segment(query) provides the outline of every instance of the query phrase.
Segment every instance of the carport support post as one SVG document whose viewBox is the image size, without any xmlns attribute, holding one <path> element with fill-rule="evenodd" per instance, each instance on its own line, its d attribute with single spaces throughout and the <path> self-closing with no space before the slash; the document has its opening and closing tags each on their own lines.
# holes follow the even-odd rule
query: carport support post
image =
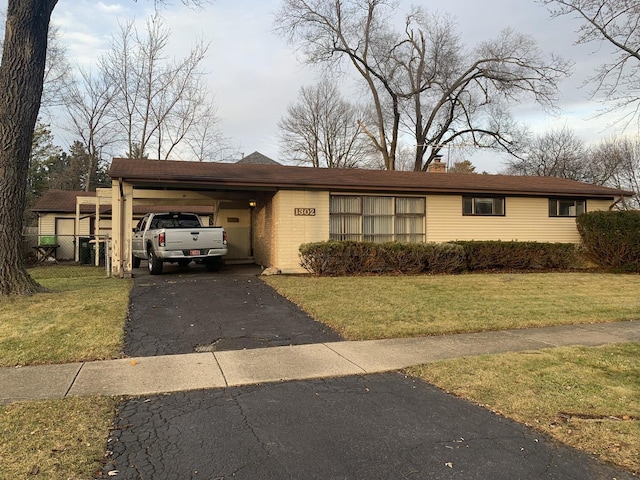
<svg viewBox="0 0 640 480">
<path fill-rule="evenodd" d="M 112 184 L 112 229 L 113 233 L 112 260 L 112 268 L 113 276 L 117 276 L 123 278 L 130 276 L 132 269 L 131 246 L 133 223 L 133 186 L 125 182 L 121 179 L 113 179 Z"/>
</svg>

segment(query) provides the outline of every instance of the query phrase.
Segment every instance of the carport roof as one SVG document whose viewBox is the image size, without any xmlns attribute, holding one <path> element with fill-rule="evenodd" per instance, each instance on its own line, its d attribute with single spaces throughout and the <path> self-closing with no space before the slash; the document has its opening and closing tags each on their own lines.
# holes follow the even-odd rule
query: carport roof
<svg viewBox="0 0 640 480">
<path fill-rule="evenodd" d="M 76 197 L 96 197 L 96 192 L 71 191 L 51 189 L 43 194 L 31 210 L 37 213 L 63 213 L 67 214 L 76 212 Z M 133 205 L 133 213 L 137 215 L 142 215 L 146 213 L 185 210 L 202 215 L 207 215 L 212 213 L 212 206 L 181 206 L 166 204 L 159 205 Z M 95 205 L 87 204 L 80 204 L 80 214 L 95 214 Z M 110 215 L 112 211 L 111 204 L 100 204 L 100 214 Z"/>
<path fill-rule="evenodd" d="M 480 194 L 501 194 L 535 196 L 560 196 L 612 198 L 623 196 L 633 196 L 632 192 L 553 177 L 536 177 L 493 175 L 412 172 L 356 169 L 330 169 L 277 165 L 262 165 L 114 158 L 109 173 L 112 179 L 121 179 L 133 185 L 154 188 L 201 188 L 235 190 L 241 189 L 274 190 L 284 189 L 325 190 L 336 192 L 361 192 L 365 193 L 388 192 L 459 194 L 471 193 Z"/>
</svg>

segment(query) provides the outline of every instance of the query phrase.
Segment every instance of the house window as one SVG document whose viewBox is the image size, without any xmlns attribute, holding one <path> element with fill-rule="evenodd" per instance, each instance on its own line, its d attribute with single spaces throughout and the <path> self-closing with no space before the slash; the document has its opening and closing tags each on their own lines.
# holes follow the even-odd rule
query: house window
<svg viewBox="0 0 640 480">
<path fill-rule="evenodd" d="M 409 197 L 375 196 L 330 196 L 330 239 L 335 240 L 370 241 L 379 243 L 391 241 L 412 242 L 424 242 L 425 238 L 424 228 L 425 206 L 425 198 Z"/>
<path fill-rule="evenodd" d="M 575 217 L 585 212 L 586 210 L 586 201 L 583 199 L 573 199 L 551 198 L 549 200 L 549 217 Z"/>
<path fill-rule="evenodd" d="M 505 216 L 505 197 L 477 197 L 465 196 L 463 199 L 463 214 L 466 215 L 491 216 Z"/>
</svg>

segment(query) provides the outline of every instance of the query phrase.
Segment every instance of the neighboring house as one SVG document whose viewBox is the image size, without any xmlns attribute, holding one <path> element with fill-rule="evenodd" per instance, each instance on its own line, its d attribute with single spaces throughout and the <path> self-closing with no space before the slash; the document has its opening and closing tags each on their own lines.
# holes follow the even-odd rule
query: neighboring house
<svg viewBox="0 0 640 480">
<path fill-rule="evenodd" d="M 250 164 L 271 165 L 281 165 L 280 163 L 256 151 L 251 154 L 244 157 L 236 162 L 238 164 Z"/>
<path fill-rule="evenodd" d="M 80 255 L 79 240 L 86 237 L 90 238 L 111 236 L 112 224 L 112 189 L 102 189 L 95 192 L 52 190 L 45 192 L 38 200 L 32 210 L 38 217 L 36 246 L 56 245 L 52 255 L 56 261 L 78 261 Z M 150 212 L 158 212 L 184 210 L 199 214 L 204 225 L 209 225 L 213 212 L 212 206 L 181 206 L 161 204 L 153 205 L 147 205 L 141 204 L 136 206 L 133 211 L 132 222 L 136 223 L 141 217 Z"/>
<path fill-rule="evenodd" d="M 38 235 L 38 244 L 43 245 L 49 244 L 57 246 L 53 252 L 56 260 L 65 261 L 73 261 L 78 259 L 78 245 L 77 238 L 110 233 L 110 221 L 102 223 L 102 230 L 96 233 L 96 209 L 95 204 L 96 192 L 49 190 L 39 198 L 32 210 L 38 217 L 37 231 Z M 111 205 L 104 205 L 99 207 L 101 215 L 110 216 Z M 79 203 L 77 199 L 88 200 L 90 204 Z"/>
<path fill-rule="evenodd" d="M 113 214 L 113 273 L 124 275 L 131 270 L 130 248 L 133 212 L 138 204 L 182 201 L 211 206 L 219 213 L 217 223 L 227 228 L 230 243 L 237 245 L 235 256 L 267 267 L 272 265 L 286 273 L 300 272 L 298 249 L 301 244 L 332 239 L 347 240 L 426 242 L 443 242 L 455 240 L 505 240 L 553 242 L 580 242 L 574 217 L 583 212 L 609 209 L 620 199 L 633 193 L 612 188 L 592 185 L 559 178 L 412 172 L 348 169 L 329 169 L 245 163 L 240 164 L 121 159 L 115 158 L 109 171 L 113 184 L 113 205 L 118 205 Z"/>
</svg>

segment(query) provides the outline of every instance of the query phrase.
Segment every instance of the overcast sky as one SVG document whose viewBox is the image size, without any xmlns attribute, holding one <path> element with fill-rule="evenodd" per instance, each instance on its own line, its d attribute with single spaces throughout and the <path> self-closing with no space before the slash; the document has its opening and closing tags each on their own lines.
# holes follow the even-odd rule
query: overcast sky
<svg viewBox="0 0 640 480">
<path fill-rule="evenodd" d="M 299 63 L 292 49 L 273 33 L 273 19 L 281 0 L 217 0 L 200 10 L 188 9 L 175 0 L 162 12 L 173 34 L 172 48 L 177 54 L 188 50 L 199 36 L 212 42 L 205 67 L 220 119 L 222 131 L 240 151 L 249 154 L 256 150 L 276 160 L 279 156 L 277 124 L 289 104 L 295 101 L 301 86 L 315 83 L 320 73 Z M 556 53 L 575 62 L 575 75 L 561 85 L 561 116 L 551 116 L 533 105 L 523 104 L 513 110 L 517 119 L 528 124 L 533 131 L 542 132 L 552 127 L 567 125 L 588 142 L 613 134 L 606 127 L 611 118 L 592 118 L 603 106 L 589 99 L 589 89 L 579 87 L 597 65 L 612 52 L 610 46 L 574 46 L 577 23 L 570 18 L 551 19 L 546 8 L 533 0 L 435 0 L 428 2 L 401 2 L 403 12 L 409 11 L 411 4 L 420 5 L 425 9 L 453 15 L 457 20 L 461 39 L 470 46 L 491 38 L 507 27 L 535 37 L 543 51 Z M 88 0 L 60 0 L 53 15 L 53 23 L 59 26 L 71 61 L 90 65 L 108 45 L 111 37 L 118 29 L 118 22 L 134 17 L 141 22 L 151 13 L 153 2 L 149 0 L 92 1 Z M 493 155 L 465 155 L 481 170 L 496 172 L 501 169 L 500 158 Z M 72 138 L 60 138 L 59 143 L 66 148 Z"/>
</svg>

